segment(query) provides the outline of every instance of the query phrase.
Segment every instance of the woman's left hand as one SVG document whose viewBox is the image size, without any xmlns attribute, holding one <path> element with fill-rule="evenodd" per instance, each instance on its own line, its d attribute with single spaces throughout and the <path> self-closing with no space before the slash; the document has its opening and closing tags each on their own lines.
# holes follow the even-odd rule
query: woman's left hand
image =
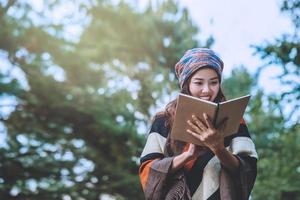
<svg viewBox="0 0 300 200">
<path fill-rule="evenodd" d="M 211 120 L 206 113 L 203 114 L 204 118 L 204 122 L 203 122 L 197 117 L 193 115 L 191 120 L 187 121 L 190 126 L 190 128 L 186 131 L 189 133 L 195 138 L 200 141 L 214 152 L 216 152 L 224 149 L 224 137 L 222 133 L 222 129 L 224 129 L 226 125 L 227 120 L 225 119 L 216 129 L 212 124 Z"/>
</svg>

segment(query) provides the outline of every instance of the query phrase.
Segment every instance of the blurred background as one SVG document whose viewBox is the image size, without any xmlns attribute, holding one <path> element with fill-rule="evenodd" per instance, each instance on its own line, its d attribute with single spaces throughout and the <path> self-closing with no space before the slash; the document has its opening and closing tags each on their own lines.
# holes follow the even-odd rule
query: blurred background
<svg viewBox="0 0 300 200">
<path fill-rule="evenodd" d="M 157 1 L 121 0 L 75 0 L 71 1 L 51 0 L 47 1 L 29 0 L 0 0 L 0 199 L 7 200 L 61 199 L 65 200 L 118 199 L 144 199 L 138 176 L 139 157 L 145 143 L 151 119 L 156 112 L 162 110 L 167 102 L 175 98 L 179 90 L 174 72 L 174 65 L 187 49 L 195 47 L 209 47 L 218 52 L 225 62 L 223 85 L 227 99 L 250 93 L 252 97 L 245 116 L 249 128 L 259 154 L 258 175 L 252 195 L 253 200 L 300 200 L 300 31 L 300 0 L 239 1 L 235 0 L 218 1 L 166 0 Z"/>
</svg>

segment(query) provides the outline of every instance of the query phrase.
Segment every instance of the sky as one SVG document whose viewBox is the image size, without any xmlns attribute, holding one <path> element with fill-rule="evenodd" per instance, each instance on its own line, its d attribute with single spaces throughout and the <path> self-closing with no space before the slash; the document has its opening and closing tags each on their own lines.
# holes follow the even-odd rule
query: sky
<svg viewBox="0 0 300 200">
<path fill-rule="evenodd" d="M 215 43 L 212 47 L 221 57 L 225 64 L 224 71 L 224 75 L 228 76 L 233 68 L 242 64 L 248 69 L 250 73 L 254 73 L 256 69 L 264 64 L 260 59 L 258 55 L 254 56 L 255 49 L 250 45 L 260 45 L 266 42 L 271 42 L 278 38 L 284 33 L 290 33 L 294 30 L 292 24 L 288 16 L 280 12 L 280 1 L 276 0 L 203 0 L 178 0 L 179 5 L 186 7 L 189 11 L 192 20 L 199 29 L 199 41 L 212 35 L 215 39 Z M 278 81 L 274 77 L 280 73 L 280 68 L 273 67 L 262 71 L 262 75 L 259 81 L 259 85 L 268 93 L 278 92 L 274 86 L 279 86 Z M 140 0 L 140 6 L 144 6 L 148 0 Z"/>
<path fill-rule="evenodd" d="M 258 55 L 254 55 L 255 49 L 250 45 L 260 45 L 267 42 L 271 42 L 278 38 L 284 33 L 290 33 L 294 30 L 292 24 L 288 16 L 280 12 L 280 1 L 276 0 L 247 0 L 212 0 L 208 1 L 202 0 L 179 0 L 181 4 L 189 9 L 192 19 L 200 28 L 200 33 L 208 36 L 212 34 L 215 39 L 215 43 L 212 48 L 220 54 L 225 64 L 224 72 L 225 76 L 230 74 L 231 70 L 235 67 L 244 64 L 247 69 L 252 73 L 254 73 L 256 69 L 264 64 L 260 59 Z M 258 84 L 268 93 L 275 92 L 273 93 L 279 92 L 277 87 L 273 87 L 281 85 L 275 77 L 280 73 L 280 68 L 272 67 L 263 71 Z"/>
</svg>

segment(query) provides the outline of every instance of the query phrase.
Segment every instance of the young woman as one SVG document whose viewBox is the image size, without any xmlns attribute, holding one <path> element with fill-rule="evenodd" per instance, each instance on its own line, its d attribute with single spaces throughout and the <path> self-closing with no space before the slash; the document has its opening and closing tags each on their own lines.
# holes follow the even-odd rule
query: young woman
<svg viewBox="0 0 300 200">
<path fill-rule="evenodd" d="M 192 120 L 187 121 L 189 125 L 188 133 L 206 145 L 203 147 L 172 140 L 169 136 L 175 114 L 177 98 L 167 105 L 165 111 L 157 114 L 154 118 L 147 141 L 141 156 L 140 177 L 146 199 L 160 200 L 165 199 L 229 200 L 233 199 L 240 200 L 244 200 L 248 199 L 256 177 L 256 170 L 257 154 L 244 120 L 241 120 L 239 129 L 236 134 L 224 138 L 221 133 L 222 128 L 226 125 L 226 121 L 215 128 L 208 116 L 204 114 L 205 121 L 201 121 L 197 116 L 192 116 Z M 224 101 L 225 97 L 220 87 L 223 67 L 223 62 L 212 50 L 204 48 L 196 48 L 187 51 L 185 54 L 175 66 L 176 73 L 182 93 L 197 97 L 203 99 L 216 102 Z"/>
</svg>

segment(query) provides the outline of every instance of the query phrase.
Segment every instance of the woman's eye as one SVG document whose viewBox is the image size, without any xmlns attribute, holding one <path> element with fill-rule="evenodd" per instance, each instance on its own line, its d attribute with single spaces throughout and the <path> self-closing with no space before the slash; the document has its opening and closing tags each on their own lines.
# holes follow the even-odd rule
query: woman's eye
<svg viewBox="0 0 300 200">
<path fill-rule="evenodd" d="M 200 82 L 193 82 L 197 85 L 202 85 L 204 83 Z"/>
<path fill-rule="evenodd" d="M 213 85 L 217 85 L 219 83 L 216 81 L 210 83 Z"/>
</svg>

